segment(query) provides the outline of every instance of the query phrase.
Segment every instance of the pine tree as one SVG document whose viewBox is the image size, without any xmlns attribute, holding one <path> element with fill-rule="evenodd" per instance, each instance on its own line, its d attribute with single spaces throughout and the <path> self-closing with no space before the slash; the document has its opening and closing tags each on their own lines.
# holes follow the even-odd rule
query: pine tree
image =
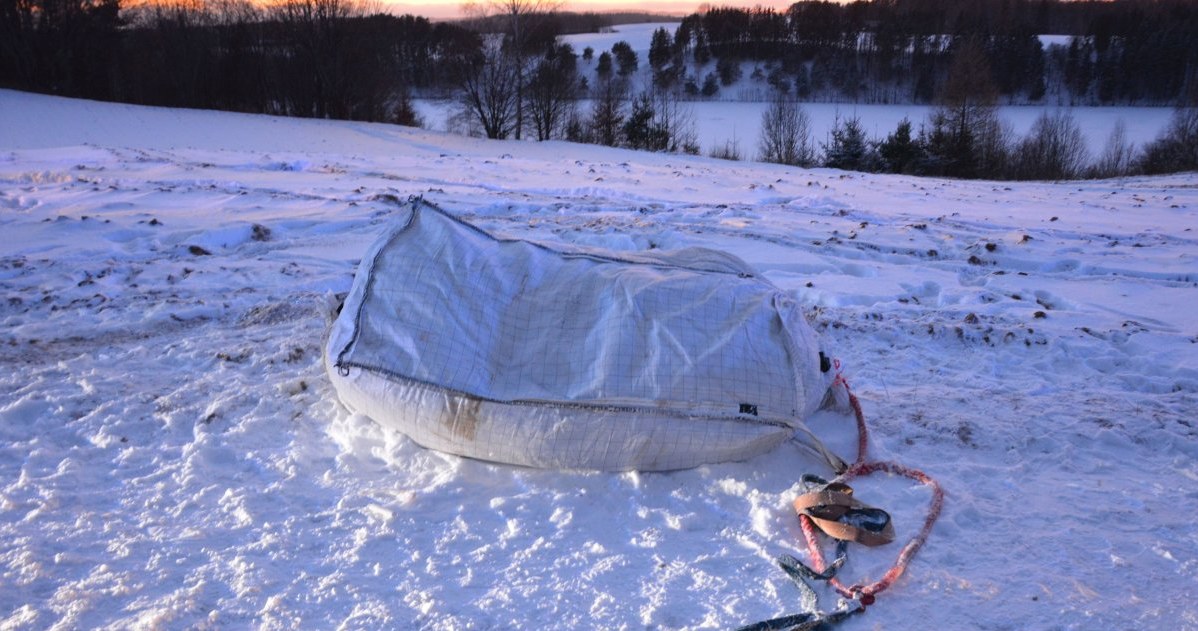
<svg viewBox="0 0 1198 631">
<path fill-rule="evenodd" d="M 664 28 L 658 28 L 653 32 L 648 55 L 650 65 L 654 70 L 659 71 L 669 63 L 672 57 L 672 48 L 671 37 L 668 31 Z"/>
<path fill-rule="evenodd" d="M 624 122 L 624 110 L 625 88 L 621 82 L 614 80 L 607 80 L 599 83 L 593 103 L 590 124 L 590 135 L 595 143 L 610 146 L 615 146 L 619 144 L 621 128 Z"/>
<path fill-rule="evenodd" d="M 878 159 L 873 147 L 867 140 L 859 118 L 855 116 L 847 119 L 841 119 L 837 116 L 830 134 L 830 142 L 824 145 L 824 167 L 860 171 L 874 171 L 877 167 Z"/>
<path fill-rule="evenodd" d="M 599 55 L 596 70 L 597 76 L 601 79 L 605 79 L 610 77 L 612 73 L 612 58 L 611 54 L 605 51 Z"/>
<path fill-rule="evenodd" d="M 912 126 L 909 119 L 905 118 L 898 123 L 894 132 L 878 145 L 878 153 L 884 170 L 893 173 L 916 173 L 925 157 L 921 146 L 912 135 Z"/>
<path fill-rule="evenodd" d="M 634 72 L 638 69 L 638 57 L 636 53 L 628 42 L 622 40 L 613 44 L 611 51 L 616 63 L 618 67 L 618 73 L 622 76 L 626 76 Z"/>
<path fill-rule="evenodd" d="M 966 178 L 997 175 L 1003 168 L 1006 156 L 1004 131 L 996 117 L 997 92 L 983 47 L 977 38 L 969 38 L 953 43 L 956 49 L 946 82 L 939 98 L 940 105 L 929 118 L 930 130 L 926 137 L 928 154 L 934 174 Z"/>
<path fill-rule="evenodd" d="M 635 149 L 645 149 L 653 151 L 664 151 L 669 147 L 670 139 L 669 130 L 664 128 L 657 119 L 658 115 L 652 96 L 649 92 L 644 92 L 633 101 L 632 108 L 622 128 L 624 137 L 628 146 Z"/>
</svg>

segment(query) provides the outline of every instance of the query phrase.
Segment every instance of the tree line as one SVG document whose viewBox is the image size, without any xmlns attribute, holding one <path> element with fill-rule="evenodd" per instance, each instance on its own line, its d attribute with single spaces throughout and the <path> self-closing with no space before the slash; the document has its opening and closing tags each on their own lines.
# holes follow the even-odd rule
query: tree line
<svg viewBox="0 0 1198 631">
<path fill-rule="evenodd" d="M 969 39 L 957 50 L 935 108 L 919 126 L 904 118 L 887 137 L 868 139 L 859 117 L 838 118 L 824 143 L 812 137 L 810 121 L 799 102 L 779 94 L 763 114 L 757 158 L 764 161 L 807 167 L 820 166 L 848 170 L 948 177 L 1023 180 L 1059 180 L 1114 177 L 1198 170 L 1198 106 L 1177 107 L 1170 122 L 1157 138 L 1140 148 L 1128 140 L 1122 121 L 1113 128 L 1099 155 L 1090 155 L 1082 128 L 1067 108 L 1043 112 L 1024 137 L 1016 137 L 998 115 L 996 89 L 986 70 L 986 60 L 981 44 Z M 712 153 L 715 158 L 741 159 L 739 147 L 729 144 Z"/>
<path fill-rule="evenodd" d="M 446 68 L 481 47 L 481 35 L 460 25 L 431 22 L 424 17 L 372 14 L 356 0 L 282 0 L 265 5 L 247 0 L 178 0 L 140 4 L 125 10 L 119 0 L 1 0 L 0 5 L 0 86 L 71 96 L 153 105 L 202 108 L 296 116 L 405 123 L 416 123 L 409 99 L 415 89 L 450 89 Z"/>
<path fill-rule="evenodd" d="M 956 49 L 965 39 L 980 43 L 1000 97 L 1009 102 L 1046 102 L 1064 105 L 1131 104 L 1173 105 L 1198 88 L 1198 4 L 1188 0 L 1114 0 L 1106 1 L 1020 0 L 859 0 L 845 4 L 816 0 L 802 0 L 784 10 L 716 7 L 685 17 L 674 33 L 671 50 L 677 68 L 688 65 L 701 73 L 707 67 L 726 86 L 735 82 L 736 63 L 752 61 L 774 91 L 801 99 L 866 103 L 932 103 L 945 80 Z M 1067 42 L 1045 48 L 1039 35 L 1069 35 Z M 691 76 L 692 92 L 706 77 Z"/>
</svg>

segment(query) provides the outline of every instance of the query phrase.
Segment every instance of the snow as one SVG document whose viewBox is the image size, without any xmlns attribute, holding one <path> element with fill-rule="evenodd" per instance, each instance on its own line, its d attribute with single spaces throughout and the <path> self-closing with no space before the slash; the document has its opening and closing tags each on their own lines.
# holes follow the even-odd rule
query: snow
<svg viewBox="0 0 1198 631">
<path fill-rule="evenodd" d="M 392 126 L 134 107 L 0 91 L 0 463 L 0 628 L 727 628 L 798 610 L 798 592 L 771 560 L 784 553 L 807 559 L 791 504 L 803 473 L 828 474 L 812 456 L 790 443 L 754 460 L 662 474 L 538 471 L 468 460 L 428 451 L 340 407 L 321 369 L 320 348 L 336 293 L 348 290 L 357 259 L 415 193 L 488 230 L 545 240 L 632 250 L 708 245 L 742 257 L 808 306 L 811 320 L 835 350 L 872 426 L 872 455 L 922 469 L 946 487 L 946 510 L 904 577 L 843 629 L 1197 628 L 1198 532 L 1191 523 L 1198 510 L 1198 236 L 1198 174 L 1053 184 L 919 179 L 634 152 L 569 143 L 494 142 Z M 856 484 L 858 498 L 891 511 L 901 540 L 919 530 L 929 493 L 901 479 L 874 476 Z M 874 580 L 894 561 L 897 546 L 851 550 L 846 577 Z M 851 418 L 828 410 L 809 423 L 841 455 L 851 456 Z"/>
<path fill-rule="evenodd" d="M 773 90 L 766 81 L 750 78 L 755 64 L 746 61 L 742 66 L 742 79 L 730 86 L 725 86 L 710 100 L 683 101 L 682 111 L 692 122 L 696 142 L 704 155 L 731 145 L 738 148 L 743 158 L 752 159 L 758 154 L 761 119 L 768 106 Z M 1118 122 L 1124 124 L 1126 141 L 1141 147 L 1155 139 L 1167 126 L 1174 108 L 1145 106 L 1075 106 L 1049 99 L 1042 105 L 1003 105 L 998 107 L 998 117 L 1017 139 L 1027 134 L 1041 114 L 1062 110 L 1071 114 L 1084 134 L 1090 161 L 1099 157 Z M 816 145 L 830 142 L 831 131 L 839 121 L 858 116 L 869 138 L 884 140 L 904 118 L 911 122 L 915 133 L 927 122 L 936 106 L 909 104 L 869 104 L 806 102 L 801 105 L 810 117 L 812 138 Z M 618 25 L 608 32 L 564 36 L 579 55 L 579 71 L 592 87 L 599 81 L 595 72 L 599 53 L 607 51 L 618 41 L 627 41 L 638 54 L 640 69 L 630 78 L 634 92 L 651 84 L 648 60 L 649 45 L 654 31 L 663 27 L 673 36 L 678 22 Z M 452 119 L 460 107 L 452 100 L 418 99 L 413 103 L 428 129 L 439 131 L 460 131 Z M 688 72 L 701 84 L 704 76 L 715 69 L 714 61 L 699 69 L 691 67 Z M 1045 35 L 1040 37 L 1045 44 L 1068 40 L 1068 36 Z M 578 103 L 579 112 L 589 116 L 591 102 L 584 99 Z M 589 62 L 580 58 L 587 46 L 594 48 L 594 59 Z"/>
<path fill-rule="evenodd" d="M 1123 122 L 1127 141 L 1140 148 L 1155 139 L 1167 126 L 1173 114 L 1173 108 L 1141 106 L 1098 107 L 1080 106 L 1060 108 L 1053 105 L 999 106 L 998 118 L 1010 128 L 1015 140 L 1029 133 L 1039 115 L 1063 110 L 1072 115 L 1082 130 L 1091 162 L 1099 157 L 1117 123 Z M 738 147 L 743 159 L 754 159 L 758 153 L 761 119 L 769 104 L 762 101 L 714 101 L 683 101 L 681 110 L 690 119 L 700 151 L 705 155 L 730 143 Z M 926 124 L 935 106 L 834 103 L 801 103 L 810 118 L 812 139 L 817 147 L 830 141 L 831 131 L 838 122 L 858 116 L 868 137 L 877 140 L 884 140 L 904 118 L 911 122 L 914 135 Z M 439 131 L 455 131 L 448 122 L 460 107 L 451 100 L 415 100 L 414 105 L 429 129 Z M 591 113 L 591 101 L 580 100 L 578 106 L 584 117 Z"/>
</svg>

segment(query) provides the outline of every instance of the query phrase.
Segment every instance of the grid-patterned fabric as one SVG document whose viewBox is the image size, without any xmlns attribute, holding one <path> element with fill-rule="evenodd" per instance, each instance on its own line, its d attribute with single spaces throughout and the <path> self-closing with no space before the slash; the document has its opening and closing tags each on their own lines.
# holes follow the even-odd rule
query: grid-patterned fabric
<svg viewBox="0 0 1198 631">
<path fill-rule="evenodd" d="M 475 458 L 540 467 L 612 470 L 666 470 L 752 457 L 791 437 L 828 391 L 832 376 L 822 372 L 817 338 L 795 303 L 733 256 L 706 249 L 619 254 L 492 237 L 417 199 L 406 222 L 375 244 L 363 261 L 343 309 L 329 333 L 325 364 L 342 403 L 428 447 Z"/>
<path fill-rule="evenodd" d="M 778 303 L 785 299 L 774 285 L 748 274 L 726 255 L 698 250 L 635 259 L 592 252 L 562 251 L 521 240 L 497 239 L 428 205 L 416 204 L 407 225 L 393 234 L 372 262 L 358 313 L 353 337 L 337 358 L 338 364 L 363 368 L 490 402 L 646 409 L 685 415 L 754 416 L 764 419 L 796 419 L 802 408 L 795 363 L 814 359 L 817 349 L 805 349 L 799 359 L 790 326 Z"/>
</svg>

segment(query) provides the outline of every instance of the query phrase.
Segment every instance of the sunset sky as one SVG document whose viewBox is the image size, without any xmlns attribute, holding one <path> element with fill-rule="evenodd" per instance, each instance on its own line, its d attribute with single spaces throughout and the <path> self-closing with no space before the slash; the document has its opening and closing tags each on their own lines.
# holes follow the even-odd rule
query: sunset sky
<svg viewBox="0 0 1198 631">
<path fill-rule="evenodd" d="M 675 15 L 687 15 L 695 12 L 703 0 L 570 0 L 561 5 L 561 10 L 570 11 L 649 11 L 667 13 Z M 394 13 L 410 13 L 436 19 L 450 19 L 463 17 L 462 8 L 463 3 L 443 0 L 410 0 L 396 1 L 380 0 L 383 5 Z M 718 6 L 741 6 L 748 7 L 761 6 L 783 9 L 792 4 L 794 0 L 737 1 L 715 2 L 708 0 L 710 4 Z"/>
</svg>

